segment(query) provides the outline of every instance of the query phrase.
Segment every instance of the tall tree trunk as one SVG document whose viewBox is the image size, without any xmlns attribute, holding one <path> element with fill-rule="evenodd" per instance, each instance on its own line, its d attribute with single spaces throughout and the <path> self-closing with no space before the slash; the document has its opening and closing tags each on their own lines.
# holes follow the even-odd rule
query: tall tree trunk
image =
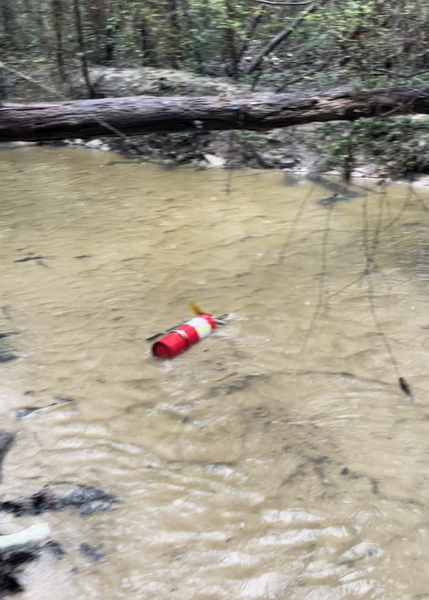
<svg viewBox="0 0 429 600">
<path fill-rule="evenodd" d="M 195 45 L 193 36 L 188 34 L 187 38 L 188 40 L 187 50 L 189 55 L 195 59 L 198 65 L 200 73 L 205 74 L 205 67 L 207 60 L 204 50 L 200 45 Z M 188 32 L 190 32 L 195 29 L 199 29 L 193 16 L 187 0 L 181 0 L 182 11 L 185 27 Z"/>
<path fill-rule="evenodd" d="M 177 70 L 180 66 L 180 62 L 182 58 L 181 43 L 181 31 L 178 12 L 177 0 L 167 0 L 168 19 L 170 26 L 170 53 L 169 55 L 171 67 Z"/>
<path fill-rule="evenodd" d="M 258 27 L 262 20 L 264 16 L 265 11 L 265 7 L 262 7 L 253 15 L 245 32 L 244 36 L 244 40 L 240 49 L 238 53 L 238 64 L 240 63 L 248 49 L 250 44 L 252 41 Z"/>
<path fill-rule="evenodd" d="M 235 18 L 235 9 L 233 0 L 225 0 L 226 15 L 227 19 L 225 29 L 225 42 L 224 46 L 225 52 L 225 58 L 227 62 L 226 67 L 227 74 L 235 79 L 238 79 L 238 67 L 239 57 L 236 41 L 236 35 L 234 26 Z"/>
<path fill-rule="evenodd" d="M 17 25 L 15 13 L 12 7 L 13 5 L 13 0 L 0 0 L 0 15 L 3 31 L 4 37 L 8 44 L 15 46 L 17 43 L 16 35 L 17 31 Z"/>
<path fill-rule="evenodd" d="M 142 52 L 143 58 L 143 64 L 145 64 L 156 67 L 158 64 L 156 49 L 156 47 L 151 33 L 151 29 L 148 21 L 145 16 L 146 15 L 141 14 L 139 18 L 138 31 L 139 29 L 139 44 Z"/>
<path fill-rule="evenodd" d="M 82 73 L 88 92 L 89 98 L 94 98 L 95 96 L 91 83 L 89 73 L 84 40 L 82 19 L 81 14 L 79 0 L 74 0 L 73 5 L 75 17 L 75 23 L 78 42 L 79 52 L 81 63 L 81 67 Z"/>
<path fill-rule="evenodd" d="M 58 71 L 62 83 L 66 82 L 67 78 L 65 67 L 63 51 L 63 29 L 62 25 L 63 11 L 62 0 L 52 0 L 51 5 L 51 9 L 54 32 L 55 32 L 56 48 L 55 52 Z"/>
</svg>

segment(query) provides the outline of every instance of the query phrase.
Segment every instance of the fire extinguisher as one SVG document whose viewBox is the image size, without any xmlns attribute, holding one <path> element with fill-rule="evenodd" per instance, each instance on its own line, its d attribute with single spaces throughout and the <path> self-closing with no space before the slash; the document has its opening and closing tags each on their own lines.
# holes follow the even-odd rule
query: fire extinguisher
<svg viewBox="0 0 429 600">
<path fill-rule="evenodd" d="M 223 315 L 216 317 L 207 313 L 203 313 L 194 303 L 190 303 L 191 308 L 199 315 L 185 323 L 182 323 L 169 330 L 167 334 L 162 337 L 155 342 L 152 347 L 152 352 L 154 356 L 161 358 L 174 358 L 202 339 L 208 336 L 219 325 L 225 324 L 224 318 L 228 315 Z M 150 341 L 163 334 L 157 334 L 147 339 Z"/>
</svg>

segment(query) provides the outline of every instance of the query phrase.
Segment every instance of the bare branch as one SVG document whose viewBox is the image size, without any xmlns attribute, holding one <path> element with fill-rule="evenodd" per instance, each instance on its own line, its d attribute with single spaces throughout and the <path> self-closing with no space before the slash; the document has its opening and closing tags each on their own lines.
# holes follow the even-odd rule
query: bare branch
<svg viewBox="0 0 429 600">
<path fill-rule="evenodd" d="M 267 0 L 254 0 L 260 3 L 265 5 L 278 6 L 298 6 L 310 4 L 313 0 L 307 0 L 303 2 L 290 2 L 292 3 L 284 2 L 275 2 Z"/>
<path fill-rule="evenodd" d="M 280 43 L 292 34 L 295 30 L 305 19 L 309 15 L 328 2 L 330 0 L 321 0 L 318 2 L 311 2 L 307 9 L 303 10 L 297 18 L 295 19 L 282 30 L 267 44 L 264 47 L 252 62 L 245 73 L 250 74 L 256 70 L 259 67 L 265 56 L 272 52 Z"/>
</svg>

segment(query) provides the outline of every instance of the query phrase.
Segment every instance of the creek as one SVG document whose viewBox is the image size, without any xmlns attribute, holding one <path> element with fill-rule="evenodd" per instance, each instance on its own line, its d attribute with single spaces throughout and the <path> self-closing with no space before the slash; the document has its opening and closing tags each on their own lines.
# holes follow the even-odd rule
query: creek
<svg viewBox="0 0 429 600">
<path fill-rule="evenodd" d="M 50 482 L 80 483 L 102 489 L 120 499 L 110 510 L 83 516 L 73 509 L 19 518 L 1 515 L 1 533 L 9 533 L 44 520 L 66 553 L 61 561 L 45 553 L 22 573 L 23 600 L 87 600 L 143 598 L 213 600 L 284 598 L 290 600 L 429 599 L 429 341 L 429 192 L 397 185 L 384 188 L 362 181 L 355 186 L 356 198 L 326 206 L 319 201 L 328 195 L 320 185 L 276 172 L 236 171 L 207 170 L 129 163 L 106 153 L 73 148 L 31 147 L 0 151 L 1 196 L 0 203 L 0 331 L 12 333 L 5 342 L 18 359 L 1 363 L 0 406 L 3 428 L 18 435 L 4 462 L 1 499 L 29 496 Z M 228 324 L 171 362 L 152 358 L 146 338 L 192 315 L 187 305 L 191 299 L 213 314 L 230 313 Z M 400 375 L 412 386 L 414 402 L 397 385 Z M 83 543 L 97 549 L 99 561 L 80 551 Z M 25 407 L 47 408 L 18 414 Z"/>
</svg>

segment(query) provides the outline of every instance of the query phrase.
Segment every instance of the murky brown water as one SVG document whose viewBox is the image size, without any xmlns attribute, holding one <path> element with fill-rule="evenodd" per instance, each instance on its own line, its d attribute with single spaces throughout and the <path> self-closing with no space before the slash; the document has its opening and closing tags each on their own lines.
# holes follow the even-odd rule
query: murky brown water
<svg viewBox="0 0 429 600">
<path fill-rule="evenodd" d="M 329 193 L 308 183 L 285 187 L 280 173 L 236 173 L 230 195 L 225 194 L 225 171 L 167 170 L 151 165 L 108 164 L 115 156 L 82 150 L 29 148 L 0 152 L 1 328 L 20 332 L 10 338 L 20 359 L 0 365 L 2 428 L 18 432 L 16 444 L 5 460 L 2 498 L 32 494 L 47 482 L 63 480 L 94 485 L 118 495 L 122 501 L 113 510 L 80 518 L 74 510 L 19 519 L 0 517 L 4 534 L 43 519 L 67 553 L 61 562 L 46 554 L 23 573 L 26 600 L 124 599 L 141 598 L 197 600 L 280 598 L 301 600 L 429 598 L 429 355 L 428 218 L 414 195 L 399 218 L 408 189 L 393 186 L 383 200 L 383 227 L 378 237 L 380 193 L 337 204 L 332 211 L 315 202 Z M 187 301 L 196 300 L 206 311 L 233 313 L 229 325 L 172 362 L 159 363 L 151 357 L 145 337 L 190 315 Z M 373 283 L 376 313 L 399 366 L 397 374 L 369 307 L 368 284 Z M 57 396 L 76 399 L 15 420 L 18 408 L 51 404 Z M 367 254 L 376 261 L 370 277 L 363 275 L 366 264 L 362 232 L 366 204 L 369 215 Z M 96 564 L 78 552 L 82 541 L 100 548 L 106 559 Z M 398 372 L 411 383 L 417 400 L 413 403 L 398 390 Z M 299 352 L 311 322 L 313 329 L 303 352 Z M 31 254 L 43 259 L 14 262 Z M 418 195 L 429 204 L 428 193 Z"/>
</svg>

